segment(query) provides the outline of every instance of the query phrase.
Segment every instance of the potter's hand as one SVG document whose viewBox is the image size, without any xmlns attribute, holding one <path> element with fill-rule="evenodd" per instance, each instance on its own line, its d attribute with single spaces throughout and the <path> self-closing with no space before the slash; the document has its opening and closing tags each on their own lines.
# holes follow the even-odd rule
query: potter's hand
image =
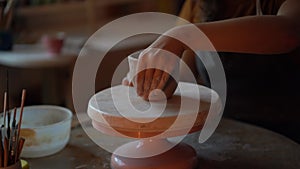
<svg viewBox="0 0 300 169">
<path fill-rule="evenodd" d="M 165 96 L 168 98 L 172 96 L 177 86 L 176 80 L 178 80 L 179 64 L 180 58 L 185 48 L 180 42 L 172 38 L 165 36 L 161 36 L 149 47 L 142 52 L 139 56 L 137 69 L 136 86 L 138 95 L 142 97 L 146 100 L 149 100 L 149 95 L 151 93 L 151 100 L 158 100 L 163 97 L 158 93 L 152 93 L 150 92 L 156 89 L 158 89 L 164 92 Z"/>
<path fill-rule="evenodd" d="M 127 77 L 124 77 L 122 81 L 122 85 L 129 86 L 133 87 L 133 83 L 129 81 Z"/>
</svg>

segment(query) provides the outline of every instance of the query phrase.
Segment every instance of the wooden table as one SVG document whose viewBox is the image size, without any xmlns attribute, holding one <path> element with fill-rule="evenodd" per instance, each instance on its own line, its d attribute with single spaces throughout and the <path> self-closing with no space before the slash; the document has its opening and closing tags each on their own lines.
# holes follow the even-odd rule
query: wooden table
<svg viewBox="0 0 300 169">
<path fill-rule="evenodd" d="M 53 55 L 49 53 L 39 44 L 29 45 L 24 45 L 20 44 L 18 45 L 14 45 L 14 47 L 12 51 L 0 51 L 0 64 L 6 66 L 17 68 L 50 68 L 64 66 L 75 60 L 78 54 L 78 51 L 71 50 L 65 49 L 62 50 L 62 53 L 55 55 Z"/>
<path fill-rule="evenodd" d="M 195 133 L 187 136 L 184 140 L 184 142 L 188 143 L 196 149 L 200 163 L 198 169 L 226 169 L 230 168 L 241 169 L 300 169 L 300 145 L 280 135 L 270 131 L 257 127 L 243 123 L 223 118 L 216 131 L 210 139 L 203 144 L 197 144 L 197 138 L 200 133 Z M 32 159 L 26 159 L 29 163 L 31 169 L 54 169 L 110 169 L 110 161 L 111 153 L 108 152 L 99 147 L 89 139 L 80 126 L 72 128 L 71 139 L 65 149 L 54 155 L 42 158 Z M 114 141 L 119 138 L 113 138 Z"/>
</svg>

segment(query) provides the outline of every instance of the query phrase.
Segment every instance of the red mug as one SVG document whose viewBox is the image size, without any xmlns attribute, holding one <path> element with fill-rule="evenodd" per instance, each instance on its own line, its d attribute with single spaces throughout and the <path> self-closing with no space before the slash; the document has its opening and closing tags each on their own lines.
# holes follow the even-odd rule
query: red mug
<svg viewBox="0 0 300 169">
<path fill-rule="evenodd" d="M 57 54 L 61 53 L 62 47 L 63 47 L 64 39 L 64 35 L 63 33 L 59 33 L 55 35 L 44 35 L 42 38 L 42 42 L 44 46 L 50 54 Z"/>
</svg>

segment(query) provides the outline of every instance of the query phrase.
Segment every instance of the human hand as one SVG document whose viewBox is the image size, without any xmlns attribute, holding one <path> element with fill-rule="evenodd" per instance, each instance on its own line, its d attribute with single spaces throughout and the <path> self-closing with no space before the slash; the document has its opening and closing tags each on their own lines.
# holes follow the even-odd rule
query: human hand
<svg viewBox="0 0 300 169">
<path fill-rule="evenodd" d="M 178 77 L 176 76 L 179 74 L 174 72 L 178 72 L 177 66 L 173 66 L 177 69 L 172 72 L 166 71 L 168 70 L 162 71 L 165 69 L 160 68 L 158 68 L 162 66 L 157 66 L 158 69 L 151 68 L 143 71 L 145 71 L 145 74 L 148 70 L 148 73 L 153 71 L 153 76 L 154 77 L 149 79 L 150 81 L 152 78 L 152 82 L 150 82 L 149 87 L 150 85 L 149 93 L 145 94 L 145 96 L 141 95 L 145 100 L 149 100 L 148 98 L 151 91 L 155 90 L 153 89 L 158 89 L 162 90 L 160 86 L 164 86 L 163 91 L 165 96 L 163 96 L 158 94 L 155 98 L 151 99 L 160 100 L 164 98 L 164 97 L 168 98 L 171 97 L 175 90 L 177 86 L 177 83 L 174 77 Z M 135 76 L 135 71 L 130 70 L 127 74 L 127 76 L 123 78 L 122 83 L 122 85 L 133 87 L 134 87 Z M 160 81 L 154 81 L 153 78 L 156 79 L 159 80 L 158 74 L 159 75 L 161 75 L 162 80 Z M 177 65 L 177 61 L 176 60 L 174 64 L 170 64 L 170 70 L 172 70 L 173 65 Z M 135 69 L 135 67 L 131 61 L 130 69 Z M 177 58 L 173 58 L 177 60 L 179 59 Z M 173 59 L 167 59 L 169 61 Z M 166 56 L 171 54 L 166 54 L 168 55 L 163 55 Z M 169 56 L 172 57 L 177 57 L 175 56 Z M 147 86 L 146 82 L 144 85 Z M 171 76 L 168 74 L 172 74 Z M 161 64 L 164 65 L 166 64 Z"/>
<path fill-rule="evenodd" d="M 127 77 L 124 77 L 122 81 L 122 85 L 133 87 L 133 83 L 129 81 Z"/>
<path fill-rule="evenodd" d="M 126 76 L 127 77 L 124 77 L 122 81 L 122 85 L 133 87 L 134 85 L 136 73 L 136 69 L 138 61 L 138 56 L 139 58 L 140 51 L 136 51 L 138 52 L 135 52 L 131 54 L 127 57 L 129 66 L 129 71 Z"/>
<path fill-rule="evenodd" d="M 161 36 L 149 47 L 140 53 L 137 67 L 136 86 L 137 94 L 147 100 L 151 99 L 152 100 L 160 100 L 164 98 L 170 98 L 173 94 L 176 88 L 179 74 L 179 68 L 180 58 L 185 48 L 180 42 L 172 38 L 164 36 Z M 163 93 L 156 91 L 152 93 L 151 92 L 155 89 L 161 90 Z M 165 96 L 161 95 L 164 94 Z"/>
</svg>

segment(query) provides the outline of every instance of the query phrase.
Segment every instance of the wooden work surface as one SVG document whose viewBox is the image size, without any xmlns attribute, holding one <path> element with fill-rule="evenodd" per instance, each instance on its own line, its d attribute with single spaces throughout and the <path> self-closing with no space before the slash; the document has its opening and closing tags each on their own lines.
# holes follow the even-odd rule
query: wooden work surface
<svg viewBox="0 0 300 169">
<path fill-rule="evenodd" d="M 213 136 L 204 144 L 197 144 L 197 138 L 200 133 L 195 133 L 187 136 L 184 141 L 185 142 L 190 144 L 196 149 L 200 163 L 198 169 L 227 169 L 231 168 L 240 169 L 300 169 L 300 145 L 282 136 L 267 130 L 243 123 L 227 119 L 223 119 Z M 99 147 L 89 139 L 80 126 L 78 126 L 72 129 L 71 138 L 69 143 L 65 149 L 54 155 L 47 157 L 35 159 L 26 159 L 29 163 L 31 169 L 95 169 L 110 169 L 110 159 L 111 153 L 108 152 Z"/>
</svg>

